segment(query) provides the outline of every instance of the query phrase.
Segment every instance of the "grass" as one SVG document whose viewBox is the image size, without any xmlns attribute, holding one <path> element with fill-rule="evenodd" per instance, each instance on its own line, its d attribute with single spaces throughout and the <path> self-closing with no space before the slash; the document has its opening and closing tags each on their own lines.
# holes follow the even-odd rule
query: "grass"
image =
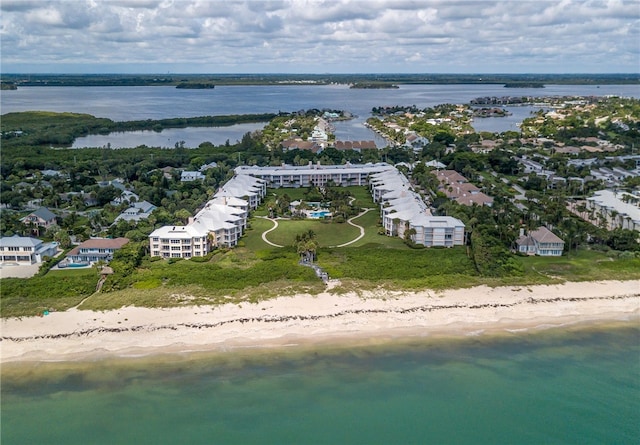
<svg viewBox="0 0 640 445">
<path fill-rule="evenodd" d="M 298 265 L 298 255 L 291 249 L 278 249 L 253 252 L 245 248 L 238 248 L 215 256 L 208 262 L 201 263 L 185 260 L 170 264 L 164 261 L 145 262 L 135 273 L 120 284 L 120 289 L 93 295 L 81 305 L 79 309 L 106 310 L 130 305 L 150 307 L 168 307 L 199 304 L 214 304 L 255 302 L 283 295 L 288 295 L 302 292 L 316 294 L 324 289 L 324 285 L 310 268 Z"/>
<path fill-rule="evenodd" d="M 316 235 L 317 242 L 323 247 L 335 246 L 353 240 L 360 234 L 359 230 L 355 227 L 345 223 L 336 223 L 317 220 L 305 219 L 303 220 L 278 220 L 279 225 L 277 229 L 267 235 L 267 239 L 276 244 L 284 246 L 289 246 L 293 245 L 296 235 L 301 234 L 309 230 L 313 230 Z"/>
<path fill-rule="evenodd" d="M 92 294 L 95 290 L 98 279 L 98 275 L 94 269 L 80 269 L 78 270 L 50 271 L 45 276 L 26 279 L 22 278 L 5 278 L 0 281 L 0 309 L 2 317 L 23 316 L 31 316 L 41 314 L 46 310 L 63 311 L 77 305 L 85 298 Z"/>
<path fill-rule="evenodd" d="M 580 250 L 577 254 L 573 252 L 570 256 L 554 257 L 530 257 L 522 258 L 522 262 L 525 268 L 525 277 L 543 276 L 560 280 L 575 281 L 585 281 L 618 279 L 623 280 L 640 278 L 640 258 L 615 258 L 605 253 L 589 250 Z"/>
<path fill-rule="evenodd" d="M 477 278 L 477 273 L 472 261 L 467 257 L 465 248 L 441 249 L 427 249 L 413 250 L 406 247 L 399 249 L 390 249 L 384 246 L 366 245 L 359 248 L 351 248 L 324 250 L 320 252 L 318 263 L 334 278 L 354 280 L 360 283 L 368 282 L 372 285 L 398 289 L 407 289 L 457 287 L 457 283 L 465 283 L 461 278 Z"/>
</svg>

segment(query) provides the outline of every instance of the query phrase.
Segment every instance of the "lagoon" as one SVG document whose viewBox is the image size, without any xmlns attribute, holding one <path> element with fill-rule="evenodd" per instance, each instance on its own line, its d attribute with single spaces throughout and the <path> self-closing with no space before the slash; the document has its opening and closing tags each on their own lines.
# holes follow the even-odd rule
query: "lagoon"
<svg viewBox="0 0 640 445">
<path fill-rule="evenodd" d="M 202 142 L 210 142 L 214 145 L 223 145 L 227 142 L 234 144 L 242 139 L 245 134 L 264 128 L 265 123 L 244 123 L 221 127 L 194 127 L 165 129 L 160 132 L 152 131 L 135 131 L 111 133 L 107 135 L 93 135 L 77 138 L 71 148 L 89 148 L 94 147 L 119 149 L 142 146 L 166 148 L 174 148 L 183 141 L 186 148 L 197 148 Z"/>
</svg>

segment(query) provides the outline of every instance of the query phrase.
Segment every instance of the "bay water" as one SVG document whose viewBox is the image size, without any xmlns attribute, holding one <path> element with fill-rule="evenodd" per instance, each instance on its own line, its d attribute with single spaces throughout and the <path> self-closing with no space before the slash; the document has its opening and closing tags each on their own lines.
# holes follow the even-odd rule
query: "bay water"
<svg viewBox="0 0 640 445">
<path fill-rule="evenodd" d="M 167 86 L 129 87 L 25 87 L 0 93 L 0 106 L 2 113 L 39 110 L 48 111 L 85 113 L 118 121 L 214 115 L 291 112 L 316 108 L 346 111 L 357 117 L 349 121 L 335 123 L 337 138 L 341 140 L 373 140 L 379 148 L 388 144 L 374 132 L 363 125 L 374 107 L 387 106 L 415 106 L 423 108 L 445 103 L 464 104 L 477 97 L 492 96 L 505 96 L 616 95 L 628 97 L 640 97 L 640 85 L 549 85 L 542 89 L 536 88 L 507 89 L 500 85 L 402 85 L 397 89 L 351 89 L 345 85 L 297 85 L 219 86 L 214 89 L 199 90 L 179 89 Z M 73 148 L 110 146 L 114 148 L 135 147 L 141 145 L 173 148 L 176 142 L 185 141 L 185 147 L 196 147 L 205 140 L 217 145 L 239 141 L 246 132 L 261 128 L 264 124 L 243 124 L 238 126 L 176 129 L 168 129 L 160 133 L 148 132 L 130 132 L 88 136 L 75 141 Z M 476 131 L 500 132 L 509 130 L 518 131 L 517 124 L 539 108 L 528 107 L 510 107 L 511 116 L 476 119 L 473 124 Z"/>
<path fill-rule="evenodd" d="M 221 352 L 177 354 L 86 362 L 5 364 L 2 369 L 2 444 L 463 444 L 640 444 L 640 327 L 634 322 L 620 322 L 615 324 L 455 338 L 389 339 L 382 343 L 303 346 L 278 349 L 244 349 Z"/>
</svg>

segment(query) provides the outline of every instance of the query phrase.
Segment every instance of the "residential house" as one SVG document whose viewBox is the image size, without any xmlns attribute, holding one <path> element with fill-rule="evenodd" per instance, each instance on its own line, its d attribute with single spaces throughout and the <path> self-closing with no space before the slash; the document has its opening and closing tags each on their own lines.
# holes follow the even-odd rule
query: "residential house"
<svg viewBox="0 0 640 445">
<path fill-rule="evenodd" d="M 516 240 L 517 252 L 529 255 L 548 256 L 561 256 L 564 249 L 564 241 L 545 227 L 542 226 L 536 230 L 532 231 L 525 235 L 522 229 L 520 237 Z"/>
<path fill-rule="evenodd" d="M 181 177 L 180 181 L 183 182 L 189 182 L 199 180 L 204 180 L 206 176 L 202 173 L 198 171 L 182 171 L 181 173 Z"/>
<path fill-rule="evenodd" d="M 481 206 L 491 206 L 493 203 L 493 198 L 480 191 L 480 189 L 473 184 L 469 183 L 465 177 L 453 170 L 439 170 L 434 173 L 441 184 L 440 190 L 449 198 L 463 205 L 471 205 L 475 204 Z"/>
<path fill-rule="evenodd" d="M 113 257 L 114 252 L 120 249 L 130 241 L 126 238 L 117 238 L 113 239 L 107 238 L 92 238 L 82 243 L 71 250 L 67 255 L 67 261 L 78 264 L 96 262 L 101 260 L 106 262 L 110 261 Z"/>
<path fill-rule="evenodd" d="M 139 196 L 133 192 L 128 190 L 123 190 L 120 196 L 117 197 L 111 201 L 111 205 L 117 206 L 122 204 L 126 202 L 130 204 L 130 203 L 135 202 L 139 200 Z"/>
<path fill-rule="evenodd" d="M 21 265 L 28 265 L 40 263 L 47 257 L 54 257 L 58 251 L 58 244 L 54 242 L 46 243 L 36 238 L 15 235 L 10 237 L 4 237 L 0 238 L 0 263 L 9 263 Z"/>
<path fill-rule="evenodd" d="M 148 218 L 157 207 L 145 200 L 140 202 L 135 202 L 127 209 L 115 218 L 114 224 L 121 220 L 130 221 L 134 221 L 136 222 Z"/>
<path fill-rule="evenodd" d="M 319 153 L 323 150 L 323 146 L 314 141 L 304 141 L 298 137 L 293 139 L 289 139 L 281 142 L 281 146 L 284 151 L 289 151 L 298 149 L 301 150 L 308 150 L 314 153 Z"/>
<path fill-rule="evenodd" d="M 56 215 L 45 207 L 40 207 L 40 208 L 29 214 L 20 220 L 24 223 L 24 224 L 31 227 L 32 233 L 37 236 L 40 234 L 40 228 L 45 229 L 42 231 L 45 231 L 57 224 Z"/>
<path fill-rule="evenodd" d="M 219 167 L 217 166 L 219 165 L 215 162 L 211 162 L 207 164 L 203 164 L 199 169 L 200 172 L 203 173 L 207 170 L 215 168 Z"/>
<path fill-rule="evenodd" d="M 406 136 L 406 140 L 404 146 L 412 149 L 415 151 L 420 151 L 426 146 L 430 143 L 429 139 L 412 132 Z"/>
</svg>

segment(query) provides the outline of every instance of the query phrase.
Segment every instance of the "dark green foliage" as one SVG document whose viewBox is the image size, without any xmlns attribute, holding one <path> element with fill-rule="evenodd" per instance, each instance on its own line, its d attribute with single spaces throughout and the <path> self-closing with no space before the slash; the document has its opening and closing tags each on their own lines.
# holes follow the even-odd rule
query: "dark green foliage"
<svg viewBox="0 0 640 445">
<path fill-rule="evenodd" d="M 474 231 L 471 235 L 471 249 L 473 256 L 473 260 L 477 270 L 482 276 L 487 277 L 521 276 L 524 272 L 523 267 L 518 258 L 505 249 L 498 240 L 493 240 L 490 236 L 482 235 L 478 231 Z"/>
<path fill-rule="evenodd" d="M 626 229 L 618 228 L 610 232 L 609 237 L 607 241 L 607 245 L 616 250 L 625 251 L 640 251 L 640 243 L 638 240 L 638 232 Z"/>
</svg>

